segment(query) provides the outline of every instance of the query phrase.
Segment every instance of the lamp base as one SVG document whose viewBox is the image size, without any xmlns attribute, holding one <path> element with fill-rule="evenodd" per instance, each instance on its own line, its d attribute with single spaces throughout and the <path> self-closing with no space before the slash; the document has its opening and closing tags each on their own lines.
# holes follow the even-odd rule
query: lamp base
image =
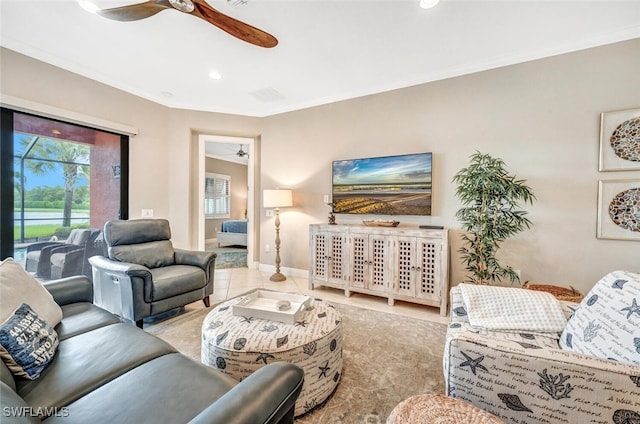
<svg viewBox="0 0 640 424">
<path fill-rule="evenodd" d="M 270 281 L 275 282 L 281 282 L 286 280 L 286 277 L 282 274 L 278 272 L 276 272 L 270 277 Z"/>
</svg>

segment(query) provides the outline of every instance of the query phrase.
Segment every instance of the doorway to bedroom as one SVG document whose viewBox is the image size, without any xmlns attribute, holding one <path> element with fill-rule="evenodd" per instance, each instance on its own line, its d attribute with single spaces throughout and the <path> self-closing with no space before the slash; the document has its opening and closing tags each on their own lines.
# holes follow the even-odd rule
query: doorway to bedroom
<svg viewBox="0 0 640 424">
<path fill-rule="evenodd" d="M 203 201 L 204 217 L 204 246 L 206 251 L 213 251 L 217 252 L 216 269 L 247 267 L 251 236 L 249 230 L 252 205 L 250 193 L 251 187 L 249 176 L 250 172 L 251 153 L 253 146 L 253 139 L 237 137 L 205 135 L 204 150 L 204 197 Z"/>
</svg>

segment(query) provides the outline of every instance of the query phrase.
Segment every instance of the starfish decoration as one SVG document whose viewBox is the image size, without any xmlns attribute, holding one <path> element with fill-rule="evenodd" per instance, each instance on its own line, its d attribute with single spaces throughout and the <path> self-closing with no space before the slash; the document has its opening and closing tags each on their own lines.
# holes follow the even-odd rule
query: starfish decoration
<svg viewBox="0 0 640 424">
<path fill-rule="evenodd" d="M 243 316 L 241 319 L 241 322 L 251 323 L 256 319 L 253 317 Z"/>
<path fill-rule="evenodd" d="M 631 305 L 625 308 L 622 308 L 621 311 L 628 311 L 626 318 L 629 319 L 631 315 L 635 313 L 639 315 L 640 317 L 640 305 L 637 304 L 636 298 L 634 298 Z"/>
<path fill-rule="evenodd" d="M 488 372 L 488 370 L 484 365 L 480 364 L 484 359 L 484 355 L 481 356 L 475 359 L 473 359 L 469 356 L 463 352 L 461 352 L 462 354 L 466 359 L 467 360 L 460 364 L 460 367 L 469 366 L 473 374 L 476 375 L 476 369 L 478 368 L 486 372 Z"/>
<path fill-rule="evenodd" d="M 619 279 L 618 279 L 612 284 L 612 288 L 621 289 L 623 289 L 625 283 L 627 283 L 627 280 Z"/>
<path fill-rule="evenodd" d="M 296 327 L 300 326 L 306 328 L 309 323 L 303 320 L 304 321 L 297 321 L 295 324 Z"/>
<path fill-rule="evenodd" d="M 258 357 L 256 358 L 255 362 L 257 362 L 261 360 L 263 361 L 265 365 L 268 364 L 268 360 L 271 359 L 275 359 L 275 356 L 268 353 L 259 353 Z"/>
<path fill-rule="evenodd" d="M 323 377 L 327 378 L 327 372 L 332 368 L 328 367 L 328 361 L 329 363 L 328 359 L 322 367 L 318 367 L 320 370 L 319 379 Z"/>
</svg>

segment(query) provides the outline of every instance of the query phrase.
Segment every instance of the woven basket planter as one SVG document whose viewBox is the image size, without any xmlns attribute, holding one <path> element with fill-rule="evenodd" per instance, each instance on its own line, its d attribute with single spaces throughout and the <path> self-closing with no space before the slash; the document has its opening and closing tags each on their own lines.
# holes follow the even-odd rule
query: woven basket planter
<svg viewBox="0 0 640 424">
<path fill-rule="evenodd" d="M 583 296 L 579 291 L 572 287 L 563 287 L 554 285 L 544 284 L 532 284 L 527 280 L 522 286 L 523 289 L 534 290 L 548 292 L 554 295 L 558 300 L 567 301 L 578 303 L 582 300 Z"/>
</svg>

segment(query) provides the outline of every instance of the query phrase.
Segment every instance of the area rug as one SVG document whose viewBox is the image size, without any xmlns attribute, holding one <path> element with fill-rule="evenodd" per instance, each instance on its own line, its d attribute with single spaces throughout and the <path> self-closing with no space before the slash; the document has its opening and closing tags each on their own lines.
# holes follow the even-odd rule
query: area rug
<svg viewBox="0 0 640 424">
<path fill-rule="evenodd" d="M 350 424 L 365 423 L 369 424 L 384 423 L 395 406 L 408 397 L 422 393 L 444 393 L 442 362 L 446 325 L 334 303 L 342 317 L 344 337 L 342 378 L 335 392 L 323 404 L 306 414 L 296 418 L 295 422 L 303 424 Z M 188 310 L 188 305 L 184 312 L 164 321 L 145 326 L 145 330 L 165 340 L 186 355 L 199 362 L 200 358 L 201 325 L 209 309 Z"/>
<path fill-rule="evenodd" d="M 242 246 L 229 246 L 223 247 L 207 246 L 206 251 L 214 251 L 217 255 L 215 265 L 216 269 L 221 269 L 243 267 L 247 267 L 247 248 Z"/>
</svg>

